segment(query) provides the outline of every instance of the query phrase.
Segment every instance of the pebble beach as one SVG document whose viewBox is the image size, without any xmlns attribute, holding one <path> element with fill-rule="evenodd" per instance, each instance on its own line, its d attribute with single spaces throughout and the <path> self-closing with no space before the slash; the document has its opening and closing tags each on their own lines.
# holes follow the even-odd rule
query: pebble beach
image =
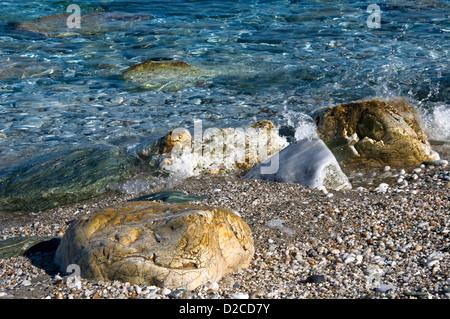
<svg viewBox="0 0 450 319">
<path fill-rule="evenodd" d="M 173 185 L 171 189 L 194 195 L 205 195 L 206 199 L 198 203 L 234 210 L 248 223 L 252 231 L 255 248 L 255 254 L 249 267 L 235 271 L 218 282 L 205 284 L 191 291 L 182 288 L 170 289 L 153 286 L 140 286 L 118 281 L 94 281 L 81 278 L 76 282 L 70 275 L 61 273 L 52 263 L 54 251 L 44 252 L 0 260 L 0 298 L 19 299 L 181 299 L 406 299 L 450 299 L 450 210 L 450 173 L 449 168 L 444 160 L 441 166 L 424 166 L 401 169 L 387 167 L 367 170 L 354 170 L 353 174 L 347 173 L 354 188 L 344 191 L 330 191 L 307 188 L 297 184 L 245 180 L 234 176 L 204 176 L 192 177 Z M 37 213 L 20 214 L 4 213 L 0 215 L 0 240 L 16 236 L 33 236 L 62 237 L 70 221 L 108 206 L 130 199 L 130 195 L 114 193 L 83 202 Z"/>
<path fill-rule="evenodd" d="M 85 299 L 211 300 L 450 299 L 450 100 L 448 62 L 450 1 L 384 1 L 379 4 L 356 1 L 293 0 L 279 1 L 83 1 L 71 4 L 61 1 L 20 2 L 7 0 L 0 10 L 0 300 Z M 220 222 L 183 222 L 180 231 L 166 220 L 150 215 L 168 231 L 159 236 L 154 224 L 140 237 L 140 228 L 151 224 L 127 225 L 119 235 L 118 223 L 109 223 L 121 248 L 98 241 L 102 253 L 93 254 L 95 261 L 110 267 L 116 255 L 121 263 L 102 278 L 124 279 L 108 281 L 76 276 L 76 266 L 88 277 L 91 258 L 81 254 L 88 245 L 70 235 L 85 216 L 129 201 L 158 200 L 169 202 L 160 192 L 190 203 L 212 207 L 245 222 L 245 236 Z M 135 264 L 122 264 L 130 255 L 114 253 L 131 252 L 131 260 L 151 260 L 159 274 L 143 271 Z M 282 164 L 273 175 L 258 169 L 266 155 Z M 180 277 L 193 286 L 172 287 L 183 281 L 165 281 L 170 273 Z M 215 244 L 207 247 L 207 262 L 197 263 L 204 242 Z M 129 206 L 162 206 L 169 219 L 175 219 L 166 206 L 147 202 Z M 129 282 L 140 276 L 155 285 L 138 285 Z M 208 274 L 207 280 L 194 281 L 198 268 Z M 162 258 L 149 241 L 166 249 Z M 181 232 L 188 225 L 193 237 Z M 56 263 L 69 258 L 61 269 Z M 204 235 L 201 231 L 205 224 L 210 232 Z M 81 257 L 72 262 L 72 251 Z M 227 262 L 242 256 L 240 263 Z"/>
</svg>

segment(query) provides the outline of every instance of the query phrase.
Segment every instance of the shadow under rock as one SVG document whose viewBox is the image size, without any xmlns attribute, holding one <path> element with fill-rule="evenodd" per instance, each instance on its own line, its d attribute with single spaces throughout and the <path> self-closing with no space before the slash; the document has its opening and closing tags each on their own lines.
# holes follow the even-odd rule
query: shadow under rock
<svg viewBox="0 0 450 319">
<path fill-rule="evenodd" d="M 52 277 L 60 273 L 59 267 L 53 262 L 55 253 L 62 239 L 56 237 L 49 240 L 43 241 L 29 248 L 23 255 L 30 259 L 31 263 L 36 267 L 43 269 L 46 273 Z"/>
</svg>

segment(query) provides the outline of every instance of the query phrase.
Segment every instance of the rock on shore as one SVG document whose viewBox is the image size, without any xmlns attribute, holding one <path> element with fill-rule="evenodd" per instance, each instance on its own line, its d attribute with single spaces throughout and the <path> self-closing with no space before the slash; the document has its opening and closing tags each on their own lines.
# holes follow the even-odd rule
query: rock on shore
<svg viewBox="0 0 450 319">
<path fill-rule="evenodd" d="M 346 189 L 352 188 L 346 176 L 342 171 L 334 156 L 324 143 L 324 142 L 317 138 L 315 139 L 304 139 L 290 145 L 271 157 L 264 163 L 262 163 L 253 168 L 245 177 L 247 179 L 259 179 L 267 181 L 271 181 L 289 183 L 298 183 L 304 186 L 319 188 L 323 187 L 335 190 Z"/>
<path fill-rule="evenodd" d="M 367 166 L 383 166 L 387 165 L 395 167 L 415 166 L 427 161 L 432 162 L 439 159 L 439 155 L 432 150 L 425 133 L 420 124 L 420 119 L 413 107 L 405 101 L 397 101 L 388 103 L 375 100 L 338 105 L 331 108 L 318 112 L 315 116 L 318 127 L 319 136 L 331 150 L 339 161 Z"/>
<path fill-rule="evenodd" d="M 224 275 L 236 269 L 248 266 L 254 253 L 253 239 L 250 228 L 237 213 L 218 208 L 188 204 L 162 204 L 154 202 L 128 202 L 118 205 L 105 208 L 99 212 L 82 217 L 69 226 L 56 253 L 55 262 L 60 265 L 63 273 L 70 264 L 77 264 L 80 268 L 82 276 L 88 278 L 125 281 L 134 284 L 156 285 L 169 288 L 184 287 L 191 290 L 204 283 L 219 281 Z"/>
<path fill-rule="evenodd" d="M 180 129 L 171 131 L 165 136 L 153 143 L 139 147 L 136 152 L 141 159 L 146 160 L 159 171 L 179 177 L 187 177 L 202 174 L 219 174 L 238 173 L 249 169 L 265 160 L 288 145 L 286 139 L 280 135 L 271 121 L 260 121 L 252 124 L 248 127 L 235 129 L 231 128 L 218 128 L 208 129 L 199 134 L 194 131 L 193 137 L 187 129 Z"/>
</svg>

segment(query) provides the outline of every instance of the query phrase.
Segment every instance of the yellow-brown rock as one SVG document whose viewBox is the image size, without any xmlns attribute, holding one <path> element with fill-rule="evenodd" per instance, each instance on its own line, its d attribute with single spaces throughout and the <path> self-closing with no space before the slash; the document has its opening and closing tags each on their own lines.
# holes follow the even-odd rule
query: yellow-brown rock
<svg viewBox="0 0 450 319">
<path fill-rule="evenodd" d="M 388 103 L 375 100 L 338 105 L 326 110 L 321 111 L 316 117 L 319 136 L 327 145 L 340 162 L 355 163 L 367 166 L 382 166 L 387 165 L 395 167 L 406 166 L 414 166 L 426 161 L 434 161 L 439 159 L 439 155 L 432 150 L 425 133 L 421 127 L 419 116 L 412 106 L 403 100 Z"/>
<path fill-rule="evenodd" d="M 248 266 L 254 253 L 254 247 L 250 228 L 237 213 L 218 208 L 188 204 L 166 204 L 139 201 L 129 202 L 106 208 L 96 213 L 84 216 L 72 223 L 66 232 L 56 253 L 55 262 L 60 265 L 62 271 L 66 271 L 68 264 L 78 264 L 82 277 L 100 280 L 119 280 L 141 285 L 155 285 L 171 288 L 183 287 L 187 289 L 193 289 L 202 284 L 209 282 L 217 282 L 225 275 L 239 268 Z"/>
<path fill-rule="evenodd" d="M 192 144 L 192 137 L 189 131 L 185 129 L 181 129 L 179 130 L 174 130 L 170 131 L 164 136 L 159 139 L 151 145 L 146 147 L 142 147 L 138 152 L 138 155 L 143 159 L 149 159 L 152 155 L 159 154 L 168 154 L 182 149 L 191 148 Z"/>
</svg>

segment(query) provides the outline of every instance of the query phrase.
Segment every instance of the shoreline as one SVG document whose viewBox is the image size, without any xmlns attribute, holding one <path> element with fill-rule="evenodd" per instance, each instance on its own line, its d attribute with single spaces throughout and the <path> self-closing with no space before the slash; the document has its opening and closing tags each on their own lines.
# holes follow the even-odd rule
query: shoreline
<svg viewBox="0 0 450 319">
<path fill-rule="evenodd" d="M 24 299 L 87 299 L 91 298 L 202 299 L 264 298 L 273 299 L 324 299 L 345 298 L 349 299 L 408 298 L 439 298 L 450 299 L 450 237 L 450 198 L 448 194 L 450 187 L 450 172 L 448 167 L 422 167 L 420 171 L 405 170 L 405 179 L 409 181 L 407 186 L 390 182 L 390 187 L 384 192 L 372 186 L 365 189 L 354 187 L 350 190 L 324 192 L 293 184 L 246 180 L 229 176 L 206 176 L 191 177 L 173 186 L 171 190 L 184 192 L 191 195 L 207 195 L 205 200 L 193 202 L 237 211 L 251 228 L 255 247 L 255 254 L 249 267 L 233 272 L 217 283 L 202 285 L 192 291 L 132 285 L 116 281 L 109 282 L 81 279 L 81 287 L 71 289 L 67 283 L 69 276 L 60 273 L 52 263 L 53 252 L 15 257 L 0 261 L 0 298 Z M 1 213 L 0 240 L 16 236 L 36 236 L 61 237 L 71 220 L 100 209 L 137 196 L 113 193 L 82 202 L 37 213 Z M 394 180 L 398 170 L 391 169 L 390 178 L 382 168 L 368 170 L 382 178 Z M 162 186 L 154 188 L 151 192 L 163 190 Z"/>
</svg>

